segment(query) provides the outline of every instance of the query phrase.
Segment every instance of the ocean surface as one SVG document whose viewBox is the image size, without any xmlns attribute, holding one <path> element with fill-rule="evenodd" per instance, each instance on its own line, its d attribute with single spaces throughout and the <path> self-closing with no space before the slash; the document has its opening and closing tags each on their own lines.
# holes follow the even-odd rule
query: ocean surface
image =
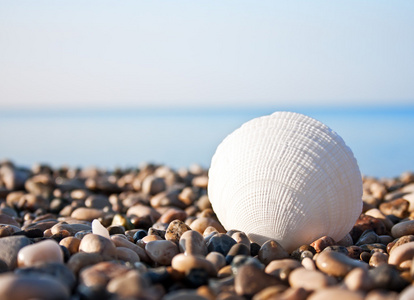
<svg viewBox="0 0 414 300">
<path fill-rule="evenodd" d="M 327 125 L 339 134 L 353 151 L 363 174 L 378 177 L 395 177 L 406 171 L 414 171 L 414 106 L 402 107 L 358 108 L 316 108 L 290 109 L 274 107 L 270 108 L 176 109 L 153 109 L 61 111 L 0 111 L 0 159 L 9 159 L 21 166 L 30 166 L 36 163 L 46 163 L 54 167 L 65 165 L 76 167 L 96 166 L 107 169 L 136 167 L 145 162 L 165 164 L 173 168 L 188 167 L 195 163 L 207 168 L 218 145 L 226 136 L 250 119 L 271 113 L 277 110 L 288 110 L 303 113 L 319 120 Z"/>
</svg>

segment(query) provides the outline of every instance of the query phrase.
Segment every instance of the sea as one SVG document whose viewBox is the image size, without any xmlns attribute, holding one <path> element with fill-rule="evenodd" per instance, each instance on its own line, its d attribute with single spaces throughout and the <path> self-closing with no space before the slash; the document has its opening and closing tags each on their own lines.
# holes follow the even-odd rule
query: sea
<svg viewBox="0 0 414 300">
<path fill-rule="evenodd" d="M 184 168 L 197 164 L 208 169 L 212 157 L 217 147 L 226 136 L 249 120 L 278 111 L 293 111 L 308 115 L 324 123 L 339 134 L 353 151 L 363 175 L 377 177 L 395 177 L 406 171 L 414 171 L 414 105 L 397 107 L 297 107 L 293 108 L 279 107 L 203 108 L 150 108 L 63 110 L 12 110 L 0 111 L 0 159 L 9 159 L 19 166 L 29 167 L 36 163 L 43 163 L 52 166 L 86 167 L 95 166 L 109 171 L 118 168 L 137 168 L 145 163 L 163 164 L 175 169 Z"/>
</svg>

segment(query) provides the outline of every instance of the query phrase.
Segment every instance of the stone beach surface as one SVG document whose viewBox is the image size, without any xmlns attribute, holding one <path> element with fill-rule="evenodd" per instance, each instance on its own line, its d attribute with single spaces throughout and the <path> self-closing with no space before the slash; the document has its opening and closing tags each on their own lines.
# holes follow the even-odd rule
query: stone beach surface
<svg viewBox="0 0 414 300">
<path fill-rule="evenodd" d="M 414 173 L 406 172 L 395 178 L 381 179 L 370 177 L 363 177 L 363 211 L 349 234 L 338 242 L 327 236 L 322 237 L 289 253 L 276 241 L 270 240 L 262 245 L 250 242 L 246 234 L 234 228 L 226 231 L 217 219 L 207 196 L 208 175 L 206 170 L 197 165 L 184 169 L 175 170 L 163 165 L 144 164 L 135 169 L 117 169 L 111 172 L 91 167 L 82 169 L 67 167 L 53 168 L 44 164 L 37 164 L 29 168 L 18 166 L 9 161 L 1 161 L 0 166 L 0 299 L 7 300 L 40 299 L 86 300 L 99 299 L 117 300 L 146 299 L 150 300 L 201 299 L 251 299 L 256 300 L 279 299 L 293 300 L 346 299 L 386 300 L 397 299 L 414 299 Z"/>
</svg>

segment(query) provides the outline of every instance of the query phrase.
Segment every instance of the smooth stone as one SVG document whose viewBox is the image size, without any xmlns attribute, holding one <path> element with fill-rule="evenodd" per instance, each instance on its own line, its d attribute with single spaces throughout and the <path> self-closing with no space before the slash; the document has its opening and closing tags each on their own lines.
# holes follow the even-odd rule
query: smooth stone
<svg viewBox="0 0 414 300">
<path fill-rule="evenodd" d="M 409 210 L 410 202 L 402 198 L 400 198 L 387 202 L 381 203 L 379 206 L 379 210 L 385 215 L 393 215 L 399 218 L 404 218 L 408 216 L 409 214 Z"/>
<path fill-rule="evenodd" d="M 371 229 L 369 230 L 364 231 L 358 240 L 355 244 L 356 246 L 360 246 L 366 244 L 380 243 L 380 239 L 379 237 L 375 232 L 375 231 Z"/>
<path fill-rule="evenodd" d="M 226 258 L 221 253 L 212 251 L 214 252 L 209 252 L 205 258 L 213 264 L 217 272 L 226 265 Z M 187 255 L 186 253 L 183 254 Z M 197 254 L 192 254 L 195 255 Z"/>
<path fill-rule="evenodd" d="M 393 266 L 388 264 L 384 264 L 379 266 L 368 271 L 369 275 L 373 281 L 374 288 L 390 290 L 399 292 L 409 285 L 409 282 L 405 280 L 400 276 L 400 272 Z"/>
<path fill-rule="evenodd" d="M 74 274 L 65 264 L 57 263 L 44 263 L 46 264 L 36 265 L 31 267 L 27 267 L 21 268 L 16 269 L 15 274 L 21 276 L 29 276 L 38 277 L 44 275 L 48 275 L 58 280 L 67 287 L 68 291 L 71 291 L 75 287 L 76 283 L 76 278 Z"/>
<path fill-rule="evenodd" d="M 181 236 L 187 231 L 192 229 L 183 222 L 184 221 L 179 220 L 175 220 L 171 222 L 170 222 L 165 233 L 165 239 L 169 241 L 171 241 L 177 244 L 179 243 Z"/>
<path fill-rule="evenodd" d="M 245 233 L 243 232 L 235 232 L 231 234 L 230 233 L 230 238 L 231 237 L 238 243 L 239 243 L 246 245 L 249 249 L 251 244 L 249 239 Z"/>
<path fill-rule="evenodd" d="M 17 261 L 19 267 L 28 266 L 32 266 L 36 264 L 51 263 L 55 262 L 58 263 L 64 263 L 63 253 L 58 243 L 51 239 L 47 239 L 24 247 L 18 252 L 18 256 Z"/>
<path fill-rule="evenodd" d="M 153 176 L 155 175 L 149 175 L 143 180 L 141 188 L 142 192 L 146 194 L 152 195 L 152 196 L 162 192 L 166 189 L 166 183 L 164 178 Z"/>
<path fill-rule="evenodd" d="M 331 299 L 340 300 L 364 300 L 364 295 L 361 293 L 356 292 L 343 289 L 336 287 L 330 287 L 332 288 L 322 289 L 324 290 L 319 290 L 311 294 L 307 299 L 310 300 L 333 300 Z"/>
<path fill-rule="evenodd" d="M 147 237 L 147 231 L 140 229 L 138 229 L 133 235 L 133 239 L 135 243 L 139 242 L 137 241 L 145 237 L 146 235 Z"/>
<path fill-rule="evenodd" d="M 393 224 L 380 210 L 376 208 L 373 208 L 365 212 L 365 214 L 380 220 L 382 221 L 387 229 L 390 230 L 393 225 Z"/>
<path fill-rule="evenodd" d="M 107 228 L 109 232 L 111 226 L 119 226 L 122 227 L 124 232 L 122 234 L 126 233 L 125 232 L 125 230 L 130 230 L 134 229 L 134 226 L 131 221 L 130 218 L 124 216 L 120 214 L 118 214 L 114 215 L 114 216 L 110 227 Z"/>
<path fill-rule="evenodd" d="M 233 274 L 236 275 L 241 267 L 245 265 L 252 265 L 257 268 L 261 270 L 265 269 L 264 265 L 255 257 L 252 257 L 248 255 L 239 255 L 235 256 L 231 264 L 231 269 Z"/>
<path fill-rule="evenodd" d="M 376 252 L 372 254 L 370 259 L 369 262 L 369 266 L 373 267 L 377 267 L 382 264 L 387 264 L 389 257 L 389 255 L 385 253 L 377 252 Z"/>
<path fill-rule="evenodd" d="M 179 190 L 175 189 L 168 189 L 170 190 L 163 191 L 151 197 L 150 202 L 151 206 L 155 208 L 164 207 L 170 207 L 170 206 L 179 208 L 184 209 L 186 206 L 186 204 L 179 200 L 178 196 L 180 192 Z"/>
<path fill-rule="evenodd" d="M 43 232 L 46 230 L 51 228 L 59 222 L 56 220 L 41 220 L 43 221 L 34 222 L 26 225 L 25 223 L 22 227 L 23 228 L 21 229 L 26 231 L 32 229 L 38 229 L 42 231 Z"/>
<path fill-rule="evenodd" d="M 389 254 L 397 247 L 403 244 L 410 242 L 414 242 L 414 235 L 405 235 L 407 236 L 403 236 L 397 239 L 392 242 L 390 242 L 387 246 L 387 251 Z"/>
<path fill-rule="evenodd" d="M 306 257 L 302 259 L 301 264 L 305 269 L 310 270 L 316 270 L 316 266 L 314 260 L 312 258 Z"/>
<path fill-rule="evenodd" d="M 393 291 L 387 291 L 383 289 L 375 289 L 377 290 L 373 290 L 367 293 L 365 300 L 398 300 L 398 293 L 397 293 Z"/>
<path fill-rule="evenodd" d="M 147 254 L 151 259 L 151 260 L 159 265 L 170 265 L 173 258 L 173 257 L 179 253 L 178 247 L 177 246 L 174 242 L 166 240 L 159 240 L 157 241 L 152 241 L 146 244 L 145 249 L 145 250 Z"/>
<path fill-rule="evenodd" d="M 92 233 L 98 235 L 99 235 L 105 238 L 110 239 L 110 236 L 108 230 L 101 224 L 99 220 L 95 219 L 92 222 Z"/>
<path fill-rule="evenodd" d="M 348 233 L 347 235 L 337 242 L 337 245 L 346 247 L 350 246 L 354 244 L 352 238 L 350 234 Z"/>
<path fill-rule="evenodd" d="M 117 259 L 120 260 L 133 264 L 137 262 L 140 262 L 140 259 L 137 253 L 130 249 L 125 247 L 117 247 L 116 250 L 117 255 Z"/>
<path fill-rule="evenodd" d="M 87 230 L 91 230 L 91 226 L 90 225 L 82 224 L 68 224 L 60 222 L 50 228 L 52 234 L 58 234 L 62 232 L 63 231 L 67 231 L 72 236 L 74 236 L 77 232 Z"/>
<path fill-rule="evenodd" d="M 69 259 L 67 263 L 68 266 L 76 276 L 78 274 L 80 270 L 88 266 L 96 264 L 103 261 L 103 257 L 99 254 L 97 253 L 93 253 L 80 252 L 73 254 Z"/>
<path fill-rule="evenodd" d="M 230 249 L 226 257 L 226 263 L 229 264 L 233 261 L 234 257 L 238 255 L 250 255 L 250 248 L 243 244 L 235 243 Z"/>
<path fill-rule="evenodd" d="M 216 271 L 215 267 L 211 262 L 204 258 L 197 256 L 193 255 L 189 255 L 179 254 L 173 257 L 171 264 L 172 268 L 182 273 L 189 274 L 190 270 L 196 268 L 200 268 L 206 270 L 209 275 L 215 277 L 216 275 Z"/>
<path fill-rule="evenodd" d="M 360 268 L 355 268 L 349 272 L 344 279 L 344 283 L 347 288 L 348 289 L 352 291 L 368 291 L 372 289 L 373 287 L 373 282 L 370 276 L 368 276 L 368 271 L 364 269 Z"/>
<path fill-rule="evenodd" d="M 66 287 L 58 280 L 50 276 L 45 275 L 41 276 L 19 276 L 15 274 L 8 273 L 0 275 L 0 294 L 2 300 L 26 300 L 30 299 L 55 300 L 69 300 L 70 296 L 70 293 Z"/>
<path fill-rule="evenodd" d="M 111 207 L 111 203 L 109 201 L 108 197 L 101 195 L 94 194 L 87 197 L 85 201 L 85 206 L 89 208 L 93 208 L 102 210 L 103 209 L 106 207 Z"/>
<path fill-rule="evenodd" d="M 327 287 L 336 284 L 336 280 L 334 278 L 327 275 L 319 271 L 315 270 L 308 270 L 304 268 L 295 268 L 290 274 L 288 279 L 291 287 L 299 288 L 303 288 L 307 291 L 312 291 L 326 288 Z"/>
<path fill-rule="evenodd" d="M 147 279 L 143 276 L 136 270 L 130 270 L 121 276 L 115 277 L 108 282 L 107 289 L 109 292 L 117 295 L 117 297 L 132 299 L 140 298 L 141 299 L 148 299 L 150 295 L 146 295 L 150 285 Z"/>
<path fill-rule="evenodd" d="M 208 250 L 203 237 L 199 232 L 192 230 L 188 230 L 183 233 L 180 238 L 179 242 L 179 246 L 180 252 L 184 253 L 185 254 L 198 255 L 205 256 L 208 254 Z"/>
<path fill-rule="evenodd" d="M 324 236 L 316 240 L 310 244 L 316 251 L 318 253 L 324 250 L 326 247 L 335 245 L 335 241 L 330 237 L 328 236 Z"/>
<path fill-rule="evenodd" d="M 259 260 L 266 265 L 270 263 L 271 261 L 281 259 L 288 258 L 289 254 L 278 242 L 273 240 L 269 240 L 262 245 L 259 251 L 258 256 Z"/>
<path fill-rule="evenodd" d="M 226 256 L 232 246 L 236 244 L 236 241 L 229 236 L 223 233 L 219 233 L 211 237 L 207 244 L 207 248 L 209 252 L 215 251 L 220 253 Z"/>
<path fill-rule="evenodd" d="M 403 244 L 393 249 L 389 257 L 388 263 L 392 265 L 396 265 L 397 266 L 401 263 L 407 260 L 411 260 L 414 256 L 414 242 L 409 242 L 404 244 Z"/>
<path fill-rule="evenodd" d="M 217 221 L 211 218 L 207 217 L 200 217 L 196 219 L 190 224 L 190 229 L 197 231 L 202 234 L 203 234 L 206 228 L 210 226 L 214 227 L 220 233 L 226 233 L 226 231 L 222 225 Z"/>
<path fill-rule="evenodd" d="M 138 204 L 128 208 L 126 215 L 129 217 L 134 216 L 139 217 L 139 218 L 148 216 L 150 220 L 149 220 L 151 224 L 155 223 L 160 217 L 162 215 L 153 208 L 142 204 Z"/>
<path fill-rule="evenodd" d="M 319 270 L 329 275 L 341 277 L 345 276 L 348 272 L 357 267 L 367 269 L 368 265 L 362 262 L 352 259 L 342 253 L 329 251 L 331 252 L 321 252 L 316 259 L 316 264 Z"/>
<path fill-rule="evenodd" d="M 5 224 L 15 226 L 19 228 L 20 228 L 20 224 L 15 220 L 15 218 L 6 214 L 0 214 L 0 224 Z"/>
<path fill-rule="evenodd" d="M 253 265 L 245 265 L 240 267 L 235 277 L 234 287 L 236 292 L 239 296 L 247 297 L 251 297 L 262 290 L 270 286 L 281 284 L 279 280 L 273 276 L 267 274 L 262 270 Z"/>
<path fill-rule="evenodd" d="M 169 223 L 175 220 L 185 221 L 187 217 L 187 213 L 184 210 L 176 208 L 169 208 L 168 210 L 163 213 L 159 220 L 162 223 Z"/>
<path fill-rule="evenodd" d="M 350 233 L 354 241 L 355 240 L 356 241 L 365 230 L 372 229 L 379 235 L 382 235 L 387 233 L 386 228 L 382 220 L 373 217 L 365 214 L 361 214 L 356 221 Z"/>
<path fill-rule="evenodd" d="M 263 300 L 278 299 L 282 298 L 282 294 L 288 289 L 288 287 L 280 284 L 280 285 L 271 286 L 264 289 L 257 293 L 253 296 L 252 300 Z M 306 295 L 303 299 L 304 300 L 306 299 Z M 297 298 L 298 300 L 301 298 Z"/>
<path fill-rule="evenodd" d="M 132 250 L 139 256 L 140 260 L 145 262 L 149 262 L 151 261 L 145 250 L 139 246 L 131 242 L 125 238 L 122 237 L 122 235 L 115 235 L 111 236 L 111 239 L 117 247 L 124 247 L 128 248 Z"/>
<path fill-rule="evenodd" d="M 0 224 L 0 237 L 3 237 L 10 236 L 17 232 L 21 232 L 21 229 L 18 227 L 13 225 L 7 224 Z"/>
<path fill-rule="evenodd" d="M 72 255 L 75 253 L 79 252 L 79 248 L 81 240 L 75 237 L 69 236 L 70 237 L 63 238 L 59 243 L 59 245 L 66 247 L 71 255 Z"/>
<path fill-rule="evenodd" d="M 225 265 L 227 266 L 224 266 L 217 271 L 217 277 L 220 278 L 225 278 L 230 276 L 235 277 L 232 275 L 234 275 L 232 271 L 232 267 L 229 265 Z"/>
<path fill-rule="evenodd" d="M 123 276 L 131 269 L 123 265 L 112 261 L 104 261 L 88 267 L 81 270 L 79 274 L 79 282 L 86 286 L 96 286 L 94 285 L 102 286 L 106 286 L 110 280 L 119 276 Z"/>
<path fill-rule="evenodd" d="M 408 220 L 410 221 L 405 221 L 395 224 L 391 229 L 391 235 L 395 238 L 399 238 L 403 236 L 410 235 L 414 235 L 414 220 Z"/>
<path fill-rule="evenodd" d="M 297 268 L 302 267 L 302 264 L 298 261 L 294 259 L 288 258 L 284 259 L 276 260 L 271 261 L 266 267 L 265 270 L 266 273 L 277 276 L 279 274 L 280 270 L 284 270 L 288 269 L 289 270 L 293 270 Z"/>
<path fill-rule="evenodd" d="M 347 247 L 348 255 L 351 258 L 355 259 L 359 259 L 361 254 L 363 251 L 360 247 L 352 245 Z"/>
<path fill-rule="evenodd" d="M 95 234 L 88 234 L 83 237 L 79 246 L 79 252 L 96 253 L 102 255 L 104 259 L 116 259 L 116 249 L 115 244 L 111 240 Z"/>
<path fill-rule="evenodd" d="M 414 286 L 410 286 L 406 288 L 400 293 L 398 300 L 410 300 L 414 299 Z"/>
<path fill-rule="evenodd" d="M 78 207 L 80 208 L 76 208 L 71 214 L 71 217 L 79 220 L 83 220 L 92 222 L 94 219 L 103 218 L 106 214 L 103 210 L 99 209 L 83 207 Z"/>
</svg>

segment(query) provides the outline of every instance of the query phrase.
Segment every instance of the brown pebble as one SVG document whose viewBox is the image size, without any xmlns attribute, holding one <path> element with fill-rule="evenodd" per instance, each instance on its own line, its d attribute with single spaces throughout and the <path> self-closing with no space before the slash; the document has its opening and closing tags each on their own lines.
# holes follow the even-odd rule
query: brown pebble
<svg viewBox="0 0 414 300">
<path fill-rule="evenodd" d="M 406 200 L 402 198 L 400 198 L 387 202 L 381 203 L 379 207 L 380 211 L 385 215 L 393 215 L 399 218 L 404 218 L 408 216 L 409 214 L 409 201 Z"/>
<path fill-rule="evenodd" d="M 217 271 L 218 271 L 226 265 L 226 260 L 223 254 L 214 251 L 207 254 L 206 259 L 212 263 Z"/>
<path fill-rule="evenodd" d="M 388 258 L 389 258 L 388 254 L 379 252 L 376 252 L 372 254 L 370 259 L 369 262 L 369 266 L 373 267 L 377 267 L 382 264 L 386 264 L 388 262 Z"/>
<path fill-rule="evenodd" d="M 146 278 L 140 274 L 137 270 L 131 270 L 127 272 L 110 280 L 107 286 L 107 290 L 111 293 L 115 294 L 119 297 L 130 299 L 138 299 L 136 298 L 145 299 L 150 299 L 150 294 L 148 294 L 150 285 Z"/>
<path fill-rule="evenodd" d="M 324 236 L 316 240 L 310 244 L 316 251 L 318 253 L 324 250 L 326 247 L 335 245 L 335 241 L 330 237 L 328 236 Z"/>
<path fill-rule="evenodd" d="M 79 251 L 81 252 L 94 253 L 98 253 L 103 256 L 104 259 L 116 259 L 116 248 L 114 243 L 110 240 L 99 235 L 93 234 L 86 234 L 82 239 L 79 246 Z"/>
<path fill-rule="evenodd" d="M 320 252 L 316 260 L 316 264 L 319 270 L 329 275 L 342 277 L 346 275 L 350 271 L 354 268 L 358 267 L 362 268 L 367 269 L 368 265 L 360 261 L 356 260 L 350 258 L 344 254 L 337 252 L 332 251 L 328 252 Z"/>
<path fill-rule="evenodd" d="M 209 226 L 211 226 L 217 229 L 218 232 L 222 233 L 226 233 L 226 231 L 222 225 L 217 221 L 211 218 L 201 217 L 196 219 L 191 223 L 190 227 L 191 229 L 197 231 L 202 234 L 204 233 L 205 229 Z"/>
<path fill-rule="evenodd" d="M 289 253 L 277 242 L 273 240 L 269 240 L 262 245 L 259 251 L 258 257 L 260 261 L 266 265 L 270 263 L 270 262 L 274 260 L 287 258 L 289 257 Z"/>
<path fill-rule="evenodd" d="M 187 254 L 206 256 L 208 252 L 206 244 L 205 244 L 203 236 L 198 232 L 193 230 L 188 230 L 183 233 L 180 238 L 179 243 L 179 248 L 182 253 Z"/>
<path fill-rule="evenodd" d="M 184 210 L 176 208 L 169 208 L 168 210 L 163 213 L 159 220 L 162 223 L 169 223 L 175 220 L 185 221 L 187 217 L 187 213 Z"/>
<path fill-rule="evenodd" d="M 304 268 L 297 268 L 291 272 L 289 276 L 289 283 L 291 287 L 302 288 L 308 291 L 312 291 L 325 288 L 331 285 L 337 284 L 334 278 L 327 275 L 319 271 L 315 270 L 308 270 Z"/>
<path fill-rule="evenodd" d="M 272 275 L 278 275 L 278 272 L 282 269 L 286 269 L 293 270 L 297 268 L 302 267 L 302 265 L 299 261 L 289 258 L 285 258 L 287 259 L 274 260 L 269 263 L 265 268 L 265 272 Z"/>
<path fill-rule="evenodd" d="M 213 264 L 209 261 L 204 258 L 202 258 L 198 256 L 190 255 L 179 254 L 173 257 L 171 264 L 172 268 L 180 272 L 187 274 L 189 273 L 191 269 L 198 268 L 200 268 L 206 270 L 209 275 L 214 277 L 215 275 L 216 277 L 216 270 Z"/>
<path fill-rule="evenodd" d="M 285 285 L 280 284 L 278 285 L 268 287 L 257 293 L 253 296 L 252 300 L 264 300 L 275 299 L 279 299 L 281 298 L 281 294 L 289 288 Z"/>
<path fill-rule="evenodd" d="M 180 238 L 183 233 L 191 229 L 190 227 L 186 225 L 183 221 L 179 220 L 174 220 L 169 224 L 165 234 L 165 239 L 169 241 L 171 241 L 177 244 L 179 243 Z"/>
<path fill-rule="evenodd" d="M 399 246 L 394 249 L 391 253 L 389 257 L 388 263 L 394 265 L 398 266 L 399 265 L 403 262 L 407 260 L 412 260 L 414 256 L 414 242 L 410 242 Z"/>
<path fill-rule="evenodd" d="M 151 261 L 145 250 L 139 246 L 129 241 L 125 236 L 121 235 L 113 235 L 112 234 L 111 239 L 116 246 L 117 247 L 125 247 L 130 249 L 136 253 L 139 257 L 141 261 L 147 262 Z"/>
<path fill-rule="evenodd" d="M 354 268 L 348 273 L 344 279 L 344 283 L 347 288 L 352 291 L 357 291 L 359 290 L 364 291 L 368 291 L 372 289 L 373 287 L 373 282 L 366 269 L 358 268 Z"/>
<path fill-rule="evenodd" d="M 83 220 L 92 222 L 94 219 L 98 219 L 103 217 L 105 216 L 105 212 L 103 210 L 99 209 L 82 207 L 80 207 L 76 209 L 71 213 L 71 217 L 79 220 Z"/>
<path fill-rule="evenodd" d="M 99 254 L 97 253 L 93 253 L 79 252 L 72 255 L 67 263 L 68 266 L 72 271 L 75 275 L 77 275 L 79 271 L 85 267 L 96 264 L 103 261 L 103 257 Z"/>
<path fill-rule="evenodd" d="M 50 263 L 53 262 L 59 263 L 63 263 L 63 253 L 58 243 L 53 240 L 47 239 L 34 244 L 29 245 L 19 250 L 18 255 L 17 261 L 19 267 L 25 267 L 32 266 L 36 264 Z"/>
<path fill-rule="evenodd" d="M 81 270 L 79 274 L 79 279 L 80 283 L 84 285 L 89 287 L 96 286 L 106 286 L 110 280 L 116 277 L 125 275 L 130 269 L 123 265 L 110 261 L 105 261 L 93 265 Z"/>
<path fill-rule="evenodd" d="M 81 240 L 77 238 L 70 236 L 62 239 L 59 243 L 59 245 L 66 247 L 71 255 L 78 252 Z"/>
<path fill-rule="evenodd" d="M 306 299 L 311 300 L 333 300 L 331 299 L 340 300 L 364 300 L 364 297 L 362 293 L 351 291 L 348 290 L 335 287 L 331 287 L 333 288 L 330 288 L 319 290 L 312 294 Z"/>
<path fill-rule="evenodd" d="M 120 260 L 133 264 L 140 261 L 140 259 L 137 253 L 130 249 L 125 247 L 116 247 L 117 259 Z"/>
<path fill-rule="evenodd" d="M 233 275 L 233 273 L 231 265 L 228 265 L 224 266 L 220 269 L 218 270 L 217 275 L 218 278 L 225 278 Z"/>
<path fill-rule="evenodd" d="M 170 265 L 173 258 L 173 257 L 179 253 L 178 247 L 177 246 L 174 242 L 166 240 L 161 240 L 157 241 L 152 241 L 146 244 L 145 248 L 146 254 L 150 257 L 152 261 L 160 265 Z"/>
</svg>

